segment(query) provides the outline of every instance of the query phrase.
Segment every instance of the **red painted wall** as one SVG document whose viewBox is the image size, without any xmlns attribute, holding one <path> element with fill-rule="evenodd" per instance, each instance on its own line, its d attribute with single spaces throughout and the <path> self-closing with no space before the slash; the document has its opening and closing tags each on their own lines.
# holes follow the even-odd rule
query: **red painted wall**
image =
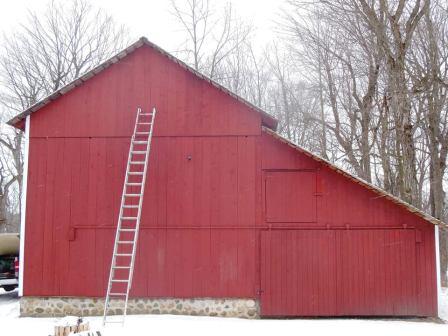
<svg viewBox="0 0 448 336">
<path fill-rule="evenodd" d="M 293 215 L 297 216 L 297 210 L 284 211 L 285 221 L 266 221 L 272 231 L 265 231 L 262 236 L 261 255 L 262 282 L 261 313 L 268 316 L 299 315 L 303 316 L 324 315 L 414 315 L 433 316 L 437 314 L 437 298 L 434 235 L 434 226 L 401 207 L 354 182 L 267 134 L 262 134 L 261 141 L 263 150 L 262 165 L 266 192 L 276 192 L 275 188 L 269 189 L 269 185 L 277 183 L 276 188 L 294 186 L 295 191 L 296 207 L 301 207 L 304 203 L 306 208 L 298 212 L 307 217 L 302 223 L 286 221 Z M 281 194 L 265 195 L 263 207 L 268 220 L 269 207 L 285 201 L 279 200 Z M 293 174 L 300 175 L 309 175 L 311 171 L 315 174 L 315 184 L 303 183 L 298 176 L 295 183 L 290 176 L 284 181 L 279 177 Z M 301 265 L 309 265 L 295 273 L 290 267 L 297 262 Z M 376 301 L 372 299 L 372 293 L 381 293 L 383 300 Z M 309 198 L 314 193 L 315 202 L 303 201 L 301 197 Z M 310 220 L 310 213 L 316 209 L 316 220 Z M 290 304 L 291 297 L 296 297 L 295 305 Z M 301 296 L 297 291 L 301 289 L 307 295 Z M 314 292 L 312 299 L 307 296 Z M 278 271 L 279 266 L 284 273 Z"/>
<path fill-rule="evenodd" d="M 417 268 L 414 257 L 416 252 L 415 231 L 409 229 L 339 230 L 329 229 L 327 230 L 276 230 L 263 232 L 262 241 L 263 250 L 262 265 L 263 292 L 261 300 L 262 314 L 269 316 L 281 316 L 290 315 L 294 316 L 381 315 L 424 315 L 425 311 L 417 295 L 418 287 L 416 274 Z"/>
<path fill-rule="evenodd" d="M 132 295 L 156 297 L 257 297 L 262 284 L 262 259 L 265 248 L 260 237 L 270 229 L 301 230 L 381 227 L 392 229 L 406 224 L 419 232 L 422 240 L 416 247 L 416 293 L 421 315 L 434 315 L 436 302 L 433 226 L 351 181 L 262 132 L 260 115 L 145 45 L 141 48 L 70 92 L 31 115 L 25 251 L 24 296 L 104 296 L 105 292 L 130 138 L 137 105 L 148 109 L 155 105 L 158 111 L 145 196 Z M 267 218 L 267 200 L 276 198 L 275 193 L 282 195 L 278 185 L 266 186 L 267 177 L 285 171 L 304 170 L 316 180 L 311 183 L 297 181 L 297 186 L 303 186 L 303 192 L 290 194 L 298 200 L 285 207 L 291 211 L 284 223 L 280 217 L 284 203 L 270 204 L 275 221 Z M 305 195 L 315 197 L 308 204 L 306 213 L 299 210 Z"/>
</svg>

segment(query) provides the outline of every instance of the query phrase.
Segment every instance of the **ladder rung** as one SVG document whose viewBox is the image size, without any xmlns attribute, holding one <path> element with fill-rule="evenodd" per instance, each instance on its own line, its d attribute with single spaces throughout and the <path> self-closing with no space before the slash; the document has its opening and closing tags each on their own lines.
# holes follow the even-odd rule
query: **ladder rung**
<svg viewBox="0 0 448 336">
<path fill-rule="evenodd" d="M 133 143 L 136 144 L 146 144 L 149 142 L 147 141 L 134 140 Z"/>
<path fill-rule="evenodd" d="M 134 133 L 137 135 L 148 135 L 151 133 L 149 132 L 144 132 L 138 131 Z"/>
<path fill-rule="evenodd" d="M 143 184 L 141 183 L 135 183 L 133 182 L 129 183 L 130 182 L 126 183 L 126 185 L 135 186 L 140 186 Z"/>
<path fill-rule="evenodd" d="M 142 194 L 124 194 L 125 197 L 138 197 L 142 196 Z"/>
<path fill-rule="evenodd" d="M 136 217 L 121 217 L 122 220 L 135 220 L 138 218 Z"/>
<path fill-rule="evenodd" d="M 114 266 L 111 268 L 118 269 L 129 269 L 132 267 L 128 266 Z"/>
<path fill-rule="evenodd" d="M 152 113 L 141 113 L 138 115 L 143 116 L 141 115 L 146 116 L 151 116 L 154 114 Z"/>
<path fill-rule="evenodd" d="M 132 256 L 132 253 L 116 253 L 115 256 L 121 256 L 119 257 L 123 256 L 124 258 L 124 256 L 129 257 L 127 256 Z"/>
<path fill-rule="evenodd" d="M 109 295 L 114 296 L 125 296 L 128 294 L 124 293 L 109 293 Z"/>
<path fill-rule="evenodd" d="M 129 280 L 123 279 L 113 279 L 110 281 L 115 282 L 123 283 L 128 282 L 129 282 Z"/>
<path fill-rule="evenodd" d="M 136 231 L 136 229 L 130 229 L 124 228 L 126 229 L 120 228 L 119 231 L 128 232 Z"/>
<path fill-rule="evenodd" d="M 130 153 L 135 154 L 146 154 L 146 151 L 133 151 Z"/>
<path fill-rule="evenodd" d="M 145 161 L 131 161 L 129 162 L 132 166 L 132 164 L 138 165 L 136 164 L 144 165 L 145 163 Z"/>
<path fill-rule="evenodd" d="M 129 175 L 144 175 L 144 172 L 128 172 Z"/>
<path fill-rule="evenodd" d="M 123 208 L 137 208 L 140 206 L 136 205 L 123 205 Z"/>
<path fill-rule="evenodd" d="M 138 125 L 150 125 L 153 123 L 147 122 L 139 122 Z"/>
<path fill-rule="evenodd" d="M 118 241 L 118 244 L 132 244 L 135 242 L 133 241 Z"/>
</svg>

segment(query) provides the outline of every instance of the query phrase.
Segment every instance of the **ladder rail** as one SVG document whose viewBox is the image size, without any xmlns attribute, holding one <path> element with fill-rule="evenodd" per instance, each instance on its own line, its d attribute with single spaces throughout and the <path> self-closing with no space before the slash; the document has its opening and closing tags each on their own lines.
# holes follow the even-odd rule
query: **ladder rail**
<svg viewBox="0 0 448 336">
<path fill-rule="evenodd" d="M 139 107 L 137 111 L 136 121 L 134 127 L 133 133 L 131 139 L 126 170 L 125 177 L 125 181 L 124 181 L 122 194 L 118 219 L 116 232 L 115 236 L 114 247 L 111 260 L 111 265 L 109 275 L 107 292 L 105 301 L 104 305 L 103 324 L 104 325 L 106 321 L 107 312 L 110 299 L 110 294 L 112 285 L 112 281 L 114 273 L 114 269 L 116 260 L 115 256 L 117 253 L 118 246 L 115 242 L 119 240 L 121 225 L 121 218 L 123 214 L 125 198 L 126 188 L 126 184 L 128 180 L 129 165 L 132 155 L 131 151 L 132 149 L 132 145 L 135 134 L 137 127 L 138 117 L 141 110 Z"/>
<path fill-rule="evenodd" d="M 140 190 L 141 196 L 139 200 L 139 204 L 136 222 L 136 230 L 134 236 L 134 241 L 130 269 L 129 280 L 127 288 L 127 293 L 125 301 L 124 318 L 126 317 L 127 308 L 128 304 L 129 292 L 131 288 L 133 279 L 134 265 L 137 245 L 139 233 L 140 222 L 142 210 L 144 189 L 146 183 L 146 179 L 147 178 L 143 178 L 142 183 Z M 153 129 L 156 113 L 155 106 L 152 110 L 151 122 L 146 151 L 145 158 L 145 162 L 143 172 L 143 176 L 146 177 L 147 171 L 151 146 Z M 136 125 L 137 128 L 137 122 Z"/>
<path fill-rule="evenodd" d="M 111 296 L 116 296 L 117 293 L 112 293 L 112 286 L 114 282 L 118 282 L 114 278 L 115 270 L 123 267 L 117 267 L 116 262 L 116 257 L 119 256 L 118 250 L 120 243 L 120 235 L 123 230 L 122 228 L 124 208 L 137 208 L 137 214 L 135 228 L 126 230 L 135 232 L 132 241 L 132 251 L 130 264 L 128 278 L 120 282 L 127 282 L 126 293 L 121 293 L 125 298 L 125 304 L 123 312 L 123 318 L 122 323 L 124 323 L 127 308 L 130 289 L 132 284 L 135 261 L 136 248 L 140 223 L 143 201 L 144 190 L 149 159 L 156 110 L 154 106 L 151 113 L 142 113 L 142 109 L 138 107 L 133 133 L 131 139 L 125 176 L 116 231 L 115 236 L 114 245 L 109 276 L 106 296 L 104 304 L 103 325 L 105 325 L 109 308 Z M 127 190 L 128 182 L 131 175 L 141 176 L 142 178 L 140 189 L 138 206 L 126 206 Z M 132 165 L 132 158 L 134 150 L 134 145 L 146 143 L 145 158 L 143 172 L 136 174 L 132 174 L 131 169 Z M 136 135 L 141 136 L 138 130 L 139 123 L 139 119 L 142 115 L 151 117 L 151 122 L 143 125 L 150 125 L 150 129 L 147 133 L 148 136 L 146 141 L 136 140 Z M 140 152 L 138 155 L 142 155 Z"/>
</svg>

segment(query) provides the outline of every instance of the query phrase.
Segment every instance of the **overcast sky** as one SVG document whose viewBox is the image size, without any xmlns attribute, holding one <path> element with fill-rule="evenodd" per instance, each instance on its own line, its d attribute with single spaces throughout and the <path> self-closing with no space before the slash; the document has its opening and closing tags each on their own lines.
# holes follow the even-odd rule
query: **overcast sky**
<svg viewBox="0 0 448 336">
<path fill-rule="evenodd" d="M 175 34 L 178 27 L 169 11 L 169 0 L 89 0 L 94 6 L 99 6 L 107 10 L 118 22 L 126 25 L 130 30 L 132 38 L 137 38 L 141 36 L 146 36 L 153 42 L 170 51 L 174 50 L 180 45 L 179 34 Z M 275 28 L 273 21 L 278 16 L 283 0 L 231 0 L 234 9 L 237 14 L 245 19 L 252 22 L 256 28 L 254 37 L 256 42 L 269 42 L 273 37 L 273 32 Z M 15 26 L 24 21 L 26 18 L 28 10 L 35 10 L 39 11 L 43 10 L 48 2 L 48 0 L 14 0 L 10 1 L 2 0 L 0 3 L 0 30 L 7 34 L 11 32 Z M 213 0 L 223 4 L 223 0 Z"/>
</svg>

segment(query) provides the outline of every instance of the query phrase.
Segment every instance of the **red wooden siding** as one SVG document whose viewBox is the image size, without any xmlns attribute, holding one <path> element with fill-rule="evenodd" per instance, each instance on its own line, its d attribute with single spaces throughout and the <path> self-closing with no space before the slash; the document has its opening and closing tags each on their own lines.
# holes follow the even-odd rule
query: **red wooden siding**
<svg viewBox="0 0 448 336">
<path fill-rule="evenodd" d="M 262 282 L 261 313 L 268 316 L 365 315 L 419 315 L 423 312 L 417 303 L 417 244 L 414 230 L 385 229 L 387 230 L 294 230 L 264 231 L 262 237 Z"/>
<path fill-rule="evenodd" d="M 255 138 L 249 137 L 155 137 L 153 146 L 141 224 L 143 232 L 140 240 L 133 294 L 140 296 L 253 296 L 255 291 L 255 238 L 256 194 L 255 169 L 256 165 Z M 29 268 L 25 274 L 25 295 L 103 295 L 112 250 L 113 232 L 117 219 L 129 140 L 125 138 L 51 138 L 47 139 L 37 138 L 32 140 L 30 163 L 28 215 L 31 233 L 27 238 Z M 206 274 L 213 279 L 207 286 L 197 284 L 202 275 Z M 37 284 L 35 278 L 42 279 Z"/>
<path fill-rule="evenodd" d="M 336 273 L 334 233 L 329 231 L 294 230 L 262 231 L 261 281 L 262 292 L 261 299 L 261 314 L 265 316 L 286 316 L 335 315 L 336 309 Z"/>
<path fill-rule="evenodd" d="M 313 171 L 282 171 L 278 172 L 267 172 L 265 175 L 265 195 L 266 221 L 270 223 L 286 223 L 299 222 L 304 223 L 316 221 L 316 173 Z"/>
<path fill-rule="evenodd" d="M 142 47 L 123 60 L 98 74 L 82 85 L 44 107 L 32 116 L 33 126 L 31 130 L 31 137 L 129 137 L 132 132 L 135 115 L 136 106 L 148 108 L 155 106 L 164 113 L 158 113 L 155 130 L 155 136 L 259 135 L 261 131 L 261 115 L 194 75 L 150 48 Z"/>
<path fill-rule="evenodd" d="M 378 226 L 382 227 L 411 226 L 421 225 L 424 229 L 432 230 L 433 226 L 405 209 L 391 202 L 372 191 L 367 189 L 319 163 L 267 134 L 263 133 L 261 137 L 262 149 L 262 169 L 266 171 L 305 170 L 316 171 L 317 226 L 346 227 L 374 227 Z"/>
<path fill-rule="evenodd" d="M 262 132 L 260 115 L 145 45 L 75 89 L 31 115 L 31 129 L 26 222 L 24 296 L 104 296 L 131 133 L 137 106 L 148 108 L 156 106 L 158 111 L 145 196 L 132 296 L 137 297 L 226 297 L 257 298 L 263 290 L 262 307 L 264 315 L 326 315 L 401 314 L 436 315 L 436 299 L 434 226 Z"/>
</svg>

